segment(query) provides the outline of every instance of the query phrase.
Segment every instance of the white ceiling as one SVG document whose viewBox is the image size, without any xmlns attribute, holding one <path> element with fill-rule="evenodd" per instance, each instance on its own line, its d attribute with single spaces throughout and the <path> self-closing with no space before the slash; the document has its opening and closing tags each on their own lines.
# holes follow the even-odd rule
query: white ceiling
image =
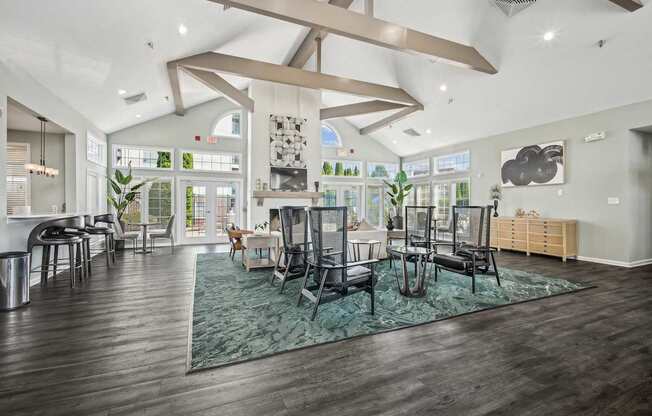
<svg viewBox="0 0 652 416">
<path fill-rule="evenodd" d="M 430 61 L 424 57 L 389 50 L 332 35 L 324 41 L 324 72 L 401 87 L 425 104 L 426 110 L 373 135 L 399 156 L 631 103 L 652 99 L 652 45 L 652 0 L 645 0 L 646 7 L 632 14 L 606 0 L 544 0 L 509 19 L 486 0 L 376 0 L 376 16 L 428 33 L 475 46 L 500 70 L 495 76 Z M 118 3 L 113 0 L 0 0 L 0 58 L 17 64 L 108 133 L 172 112 L 174 104 L 163 97 L 172 96 L 164 64 L 169 60 L 209 50 L 283 64 L 301 39 L 305 28 L 234 9 L 223 11 L 221 6 L 204 0 L 142 0 Z M 217 97 L 198 82 L 183 76 L 182 86 L 186 107 Z M 128 107 L 117 93 L 120 88 L 131 94 L 146 92 L 149 100 Z M 324 105 L 338 105 L 354 100 L 341 94 L 324 93 Z M 381 115 L 353 117 L 350 121 L 360 127 L 379 119 Z M 411 126 L 425 134 L 413 139 L 400 133 Z M 542 34 L 553 29 L 558 36 L 551 42 L 543 42 Z M 176 31 L 181 22 L 190 29 L 183 38 Z M 230 78 L 240 87 L 246 86 L 246 80 Z M 363 1 L 357 0 L 351 9 L 361 10 Z M 443 82 L 449 86 L 445 94 L 438 89 Z M 602 49 L 596 45 L 599 39 L 608 41 Z M 149 41 L 154 42 L 154 51 L 145 45 Z"/>
<path fill-rule="evenodd" d="M 7 130 L 14 130 L 36 132 L 40 132 L 41 124 L 40 120 L 37 119 L 37 114 L 19 104 L 9 100 L 7 107 Z M 46 132 L 62 134 L 68 133 L 70 132 L 53 122 L 48 122 L 46 125 Z"/>
</svg>

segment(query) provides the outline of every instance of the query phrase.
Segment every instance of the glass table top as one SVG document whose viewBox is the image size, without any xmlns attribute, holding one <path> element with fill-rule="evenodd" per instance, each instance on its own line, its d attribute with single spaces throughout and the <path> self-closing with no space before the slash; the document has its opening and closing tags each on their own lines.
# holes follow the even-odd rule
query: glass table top
<svg viewBox="0 0 652 416">
<path fill-rule="evenodd" d="M 433 253 L 434 250 L 430 249 L 431 248 L 398 245 L 396 246 L 388 246 L 387 251 L 394 254 L 405 255 L 427 255 Z"/>
</svg>

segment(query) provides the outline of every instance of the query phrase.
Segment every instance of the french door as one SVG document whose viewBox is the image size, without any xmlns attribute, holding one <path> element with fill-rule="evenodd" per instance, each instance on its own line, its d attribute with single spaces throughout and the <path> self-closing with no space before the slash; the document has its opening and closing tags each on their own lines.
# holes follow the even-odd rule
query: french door
<svg viewBox="0 0 652 416">
<path fill-rule="evenodd" d="M 239 226 L 240 217 L 240 188 L 238 183 L 191 180 L 180 180 L 178 212 L 177 216 L 181 219 L 181 244 L 202 244 L 223 243 L 229 241 L 225 229 L 232 224 Z"/>
</svg>

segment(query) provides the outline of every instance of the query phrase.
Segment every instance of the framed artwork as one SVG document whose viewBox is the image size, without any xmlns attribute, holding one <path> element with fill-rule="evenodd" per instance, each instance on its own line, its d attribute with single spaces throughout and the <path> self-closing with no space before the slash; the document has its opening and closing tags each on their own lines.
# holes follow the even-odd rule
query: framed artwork
<svg viewBox="0 0 652 416">
<path fill-rule="evenodd" d="M 305 169 L 307 167 L 304 155 L 307 143 L 306 137 L 304 134 L 304 126 L 308 120 L 302 118 L 290 117 L 286 116 L 270 115 L 269 119 L 270 123 L 269 133 L 270 137 L 270 164 L 272 167 L 295 168 Z"/>
<path fill-rule="evenodd" d="M 527 146 L 519 148 L 507 150 L 501 152 L 501 175 L 503 187 L 548 185 L 564 184 L 565 165 L 565 148 L 564 141 L 555 141 L 547 143 Z"/>
</svg>

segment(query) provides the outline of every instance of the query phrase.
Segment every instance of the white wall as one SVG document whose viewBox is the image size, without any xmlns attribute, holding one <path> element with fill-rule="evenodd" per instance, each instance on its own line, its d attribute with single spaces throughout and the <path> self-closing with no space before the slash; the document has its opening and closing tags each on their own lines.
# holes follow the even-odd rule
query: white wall
<svg viewBox="0 0 652 416">
<path fill-rule="evenodd" d="M 536 209 L 545 217 L 577 219 L 579 232 L 579 255 L 584 258 L 624 265 L 638 264 L 652 257 L 651 188 L 652 167 L 650 161 L 651 151 L 649 137 L 629 130 L 632 128 L 652 124 L 652 100 L 580 117 L 490 137 L 404 158 L 405 161 L 451 153 L 467 149 L 471 150 L 471 172 L 464 175 L 471 177 L 471 202 L 476 205 L 489 203 L 489 187 L 500 182 L 500 156 L 501 150 L 564 139 L 566 146 L 566 176 L 564 185 L 503 188 L 503 199 L 499 208 L 500 215 L 513 216 L 516 208 Z M 583 142 L 584 136 L 606 130 L 607 140 L 588 143 Z M 620 205 L 607 205 L 607 197 L 620 198 Z"/>
<path fill-rule="evenodd" d="M 58 212 L 61 212 L 65 203 L 65 138 L 64 134 L 47 134 L 45 139 L 46 149 L 46 161 L 48 167 L 59 169 L 60 173 L 57 177 L 48 177 L 36 175 L 31 175 L 30 182 L 30 202 L 32 213 L 50 213 L 52 205 L 58 206 Z M 30 161 L 37 164 L 40 163 L 40 133 L 28 131 L 8 130 L 7 135 L 8 142 L 23 143 L 29 144 L 30 150 Z"/>
<path fill-rule="evenodd" d="M 99 140 L 105 140 L 105 135 L 80 113 L 68 105 L 31 77 L 21 68 L 15 66 L 7 61 L 1 61 L 0 66 L 0 107 L 2 114 L 0 118 L 0 148 L 4 149 L 7 141 L 7 122 L 6 118 L 7 104 L 7 97 L 10 97 L 68 130 L 74 135 L 74 139 L 67 140 L 66 147 L 67 157 L 74 158 L 74 163 L 69 163 L 67 158 L 65 167 L 66 183 L 65 188 L 67 211 L 72 212 L 85 210 L 86 133 L 90 130 Z M 2 179 L 0 183 L 0 245 L 0 251 L 13 250 L 25 250 L 28 234 L 38 221 L 8 221 L 6 207 L 6 180 Z M 0 178 L 6 178 L 6 151 L 1 151 L 0 156 Z"/>
<path fill-rule="evenodd" d="M 304 155 L 308 168 L 308 190 L 313 191 L 314 187 L 313 183 L 320 180 L 321 155 L 320 124 L 321 93 L 317 90 L 313 90 L 254 80 L 249 86 L 249 96 L 255 101 L 255 112 L 249 115 L 249 137 L 250 161 L 247 178 L 249 192 L 247 196 L 247 223 L 250 227 L 257 223 L 261 223 L 269 220 L 269 209 L 287 205 L 310 205 L 311 201 L 294 199 L 290 200 L 272 199 L 266 199 L 262 207 L 257 206 L 257 202 L 253 199 L 251 190 L 255 189 L 256 180 L 260 178 L 262 182 L 270 183 L 269 115 L 280 115 L 306 118 L 305 131 L 307 138 L 307 148 Z"/>
</svg>

